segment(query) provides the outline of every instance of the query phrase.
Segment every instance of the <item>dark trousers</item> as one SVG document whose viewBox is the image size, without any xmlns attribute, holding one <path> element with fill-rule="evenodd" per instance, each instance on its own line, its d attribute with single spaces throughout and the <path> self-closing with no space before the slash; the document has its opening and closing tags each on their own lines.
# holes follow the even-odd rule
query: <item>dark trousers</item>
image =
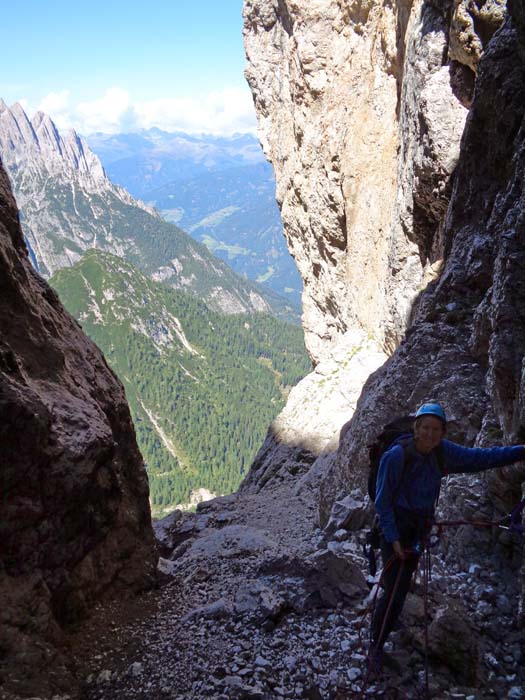
<svg viewBox="0 0 525 700">
<path fill-rule="evenodd" d="M 400 615 L 413 578 L 414 573 L 417 569 L 419 556 L 415 554 L 411 555 L 403 561 L 397 557 L 389 564 L 394 554 L 393 546 L 381 537 L 381 552 L 384 570 L 382 580 L 384 588 L 375 608 L 372 620 L 371 632 L 373 645 L 377 648 L 382 648 L 388 636 L 392 630 Z"/>
</svg>

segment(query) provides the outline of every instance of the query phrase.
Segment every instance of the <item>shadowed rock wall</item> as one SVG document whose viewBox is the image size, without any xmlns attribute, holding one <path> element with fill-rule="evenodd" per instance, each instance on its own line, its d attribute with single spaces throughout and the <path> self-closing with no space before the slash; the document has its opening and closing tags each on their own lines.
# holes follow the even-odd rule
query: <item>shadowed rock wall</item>
<svg viewBox="0 0 525 700">
<path fill-rule="evenodd" d="M 61 641 L 62 625 L 76 620 L 106 591 L 139 589 L 152 582 L 156 561 L 148 498 L 149 489 L 145 469 L 137 445 L 122 385 L 108 367 L 101 353 L 64 309 L 53 291 L 34 271 L 29 262 L 7 176 L 0 165 L 0 580 L 0 681 L 13 682 L 12 688 L 22 690 L 54 659 L 49 678 L 60 675 L 55 645 Z"/>
</svg>

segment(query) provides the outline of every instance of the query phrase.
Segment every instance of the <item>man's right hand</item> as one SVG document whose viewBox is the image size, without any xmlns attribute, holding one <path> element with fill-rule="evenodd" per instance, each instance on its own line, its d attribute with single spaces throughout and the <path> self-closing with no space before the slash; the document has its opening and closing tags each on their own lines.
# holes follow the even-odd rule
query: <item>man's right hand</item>
<svg viewBox="0 0 525 700">
<path fill-rule="evenodd" d="M 393 549 L 397 557 L 403 561 L 407 559 L 407 554 L 400 544 L 400 541 L 397 540 L 392 543 Z"/>
</svg>

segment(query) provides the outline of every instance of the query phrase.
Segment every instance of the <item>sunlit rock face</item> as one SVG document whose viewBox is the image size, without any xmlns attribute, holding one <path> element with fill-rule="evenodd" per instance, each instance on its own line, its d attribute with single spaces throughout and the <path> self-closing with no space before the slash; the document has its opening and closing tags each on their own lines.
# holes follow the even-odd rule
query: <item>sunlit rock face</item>
<svg viewBox="0 0 525 700">
<path fill-rule="evenodd" d="M 308 376 L 292 389 L 285 408 L 273 423 L 263 444 L 258 453 L 240 491 L 259 491 L 270 481 L 278 484 L 297 482 L 302 477 L 313 483 L 317 482 L 322 474 L 320 464 L 338 448 L 340 429 L 352 416 L 364 382 L 368 376 L 385 362 L 387 357 L 375 341 L 361 331 L 348 331 Z M 312 472 L 311 467 L 320 456 L 316 469 Z"/>
<path fill-rule="evenodd" d="M 277 181 L 277 198 L 281 208 L 287 241 L 304 280 L 303 317 L 307 346 L 315 362 L 320 360 L 348 329 L 359 328 L 372 335 L 388 351 L 392 351 L 404 333 L 412 301 L 440 256 L 440 230 L 449 195 L 449 180 L 457 160 L 466 112 L 468 85 L 463 87 L 463 97 L 455 86 L 459 80 L 448 59 L 448 45 L 454 33 L 447 3 L 341 3 L 331 0 L 304 3 L 292 1 L 248 0 L 244 2 L 245 44 L 248 63 L 247 74 L 259 119 L 259 133 L 267 157 L 274 165 Z M 455 37 L 456 45 L 461 47 L 462 37 Z"/>
<path fill-rule="evenodd" d="M 0 681 L 21 692 L 36 677 L 43 694 L 49 677 L 61 675 L 61 661 L 54 645 L 61 640 L 63 626 L 80 618 L 102 594 L 136 590 L 152 583 L 157 556 L 153 540 L 146 473 L 137 445 L 122 385 L 108 367 L 101 353 L 64 309 L 53 291 L 32 269 L 23 240 L 16 208 L 5 172 L 0 167 L 0 456 L 2 488 L 2 515 L 0 525 Z"/>
<path fill-rule="evenodd" d="M 479 62 L 484 49 L 505 18 L 507 4 L 505 0 L 487 0 L 482 3 L 474 3 L 463 0 L 454 0 L 451 10 L 452 16 L 452 32 L 449 50 L 450 59 L 470 68 L 476 74 Z"/>
<path fill-rule="evenodd" d="M 136 202 L 125 190 L 112 184 L 107 177 L 100 161 L 83 139 L 72 129 L 62 135 L 48 115 L 38 111 L 31 120 L 18 102 L 10 108 L 0 99 L 0 156 L 11 181 L 18 206 L 23 215 L 24 235 L 35 267 L 45 279 L 61 268 L 68 267 L 78 261 L 85 250 L 98 247 L 123 256 L 130 246 L 130 235 L 121 235 L 126 228 L 122 211 L 129 207 L 138 207 L 154 215 L 153 210 L 140 202 Z M 109 221 L 105 213 L 105 209 L 110 211 Z"/>
</svg>

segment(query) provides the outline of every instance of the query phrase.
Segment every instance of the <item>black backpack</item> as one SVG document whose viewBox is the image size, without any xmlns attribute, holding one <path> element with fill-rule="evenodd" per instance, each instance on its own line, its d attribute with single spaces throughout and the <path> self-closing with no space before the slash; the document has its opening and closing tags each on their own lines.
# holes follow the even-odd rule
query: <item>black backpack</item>
<svg viewBox="0 0 525 700">
<path fill-rule="evenodd" d="M 396 418 L 385 426 L 375 441 L 375 442 L 368 446 L 369 456 L 368 494 L 372 502 L 375 500 L 376 492 L 376 486 L 378 470 L 382 455 L 388 450 L 395 440 L 405 435 L 408 439 L 401 442 L 405 452 L 405 459 L 404 472 L 407 466 L 407 448 L 411 441 L 415 417 L 407 415 Z"/>
</svg>

